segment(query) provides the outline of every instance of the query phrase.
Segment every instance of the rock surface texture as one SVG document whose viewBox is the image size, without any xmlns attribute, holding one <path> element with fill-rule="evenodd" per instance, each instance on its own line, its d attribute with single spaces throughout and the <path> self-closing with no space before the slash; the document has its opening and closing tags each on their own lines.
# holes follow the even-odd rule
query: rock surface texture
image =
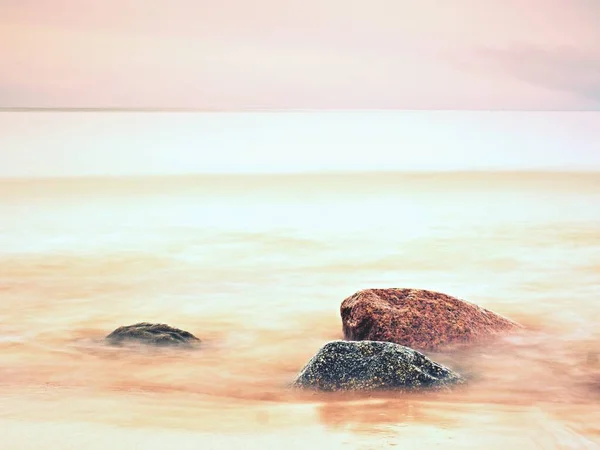
<svg viewBox="0 0 600 450">
<path fill-rule="evenodd" d="M 153 324 L 144 322 L 132 325 L 119 327 L 105 338 L 110 344 L 117 345 L 129 342 L 132 343 L 139 343 L 158 346 L 184 346 L 200 342 L 200 340 L 189 332 L 175 328 L 165 324 Z"/>
<path fill-rule="evenodd" d="M 519 324 L 471 303 L 440 293 L 425 290 L 389 288 L 391 289 L 370 289 L 359 291 L 342 302 L 340 310 L 343 324 L 344 339 L 355 341 L 370 340 L 392 342 L 425 351 L 435 351 L 460 345 L 477 343 L 498 333 L 506 332 L 520 328 Z"/>
<path fill-rule="evenodd" d="M 369 341 L 332 341 L 321 348 L 300 373 L 292 385 L 298 388 L 326 391 L 414 389 L 419 388 L 439 388 L 462 383 L 462 377 L 451 370 L 431 360 L 419 352 L 394 343 Z"/>
</svg>

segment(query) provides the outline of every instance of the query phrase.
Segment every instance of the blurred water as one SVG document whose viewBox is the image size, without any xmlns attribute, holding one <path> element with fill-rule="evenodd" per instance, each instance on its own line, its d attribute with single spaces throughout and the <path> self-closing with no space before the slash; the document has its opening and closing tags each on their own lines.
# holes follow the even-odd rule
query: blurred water
<svg viewBox="0 0 600 450">
<path fill-rule="evenodd" d="M 139 428 L 152 427 L 156 445 L 171 432 L 181 448 L 209 442 L 214 448 L 226 447 L 245 432 L 244 445 L 261 447 L 278 440 L 309 439 L 312 446 L 374 448 L 397 444 L 417 448 L 439 443 L 462 448 L 498 448 L 513 444 L 523 448 L 597 448 L 600 442 L 600 368 L 595 357 L 599 349 L 600 239 L 600 174 L 391 174 L 173 177 L 167 178 L 4 181 L 0 185 L 0 386 L 2 430 L 35 427 L 41 437 L 56 433 L 48 423 L 68 428 L 72 445 L 97 448 L 72 436 L 96 434 L 113 448 L 154 445 L 136 434 Z M 295 395 L 284 387 L 324 342 L 341 337 L 340 302 L 355 291 L 369 287 L 413 287 L 437 290 L 466 299 L 524 323 L 530 331 L 492 346 L 460 354 L 432 356 L 474 377 L 468 388 L 451 394 L 346 398 Z M 117 351 L 103 347 L 100 339 L 118 326 L 141 321 L 165 322 L 189 330 L 205 341 L 201 352 Z"/>
</svg>

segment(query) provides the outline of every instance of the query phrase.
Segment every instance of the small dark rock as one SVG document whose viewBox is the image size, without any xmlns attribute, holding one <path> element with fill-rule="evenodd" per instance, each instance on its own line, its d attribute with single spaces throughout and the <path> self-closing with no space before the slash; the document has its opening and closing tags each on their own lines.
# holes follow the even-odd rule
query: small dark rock
<svg viewBox="0 0 600 450">
<path fill-rule="evenodd" d="M 415 350 L 391 342 L 363 341 L 333 341 L 322 347 L 301 372 L 293 383 L 294 387 L 314 389 L 325 391 L 410 389 L 426 387 L 436 388 L 463 383 L 464 379 L 460 375 L 428 358 Z"/>
<path fill-rule="evenodd" d="M 110 344 L 119 345 L 128 342 L 140 343 L 149 345 L 162 346 L 183 346 L 201 342 L 200 340 L 189 332 L 175 328 L 165 324 L 153 324 L 144 322 L 132 325 L 119 327 L 105 338 Z"/>
</svg>

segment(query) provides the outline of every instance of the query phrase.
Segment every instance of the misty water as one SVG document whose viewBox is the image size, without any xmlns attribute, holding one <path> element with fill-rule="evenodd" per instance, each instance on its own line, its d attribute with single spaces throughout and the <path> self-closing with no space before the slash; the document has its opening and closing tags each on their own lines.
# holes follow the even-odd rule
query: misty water
<svg viewBox="0 0 600 450">
<path fill-rule="evenodd" d="M 391 174 L 231 176 L 3 181 L 0 185 L 0 423 L 4 449 L 258 448 L 429 448 L 436 443 L 451 448 L 598 448 L 600 444 L 600 330 L 600 174 L 538 173 Z M 428 355 L 469 377 L 468 385 L 443 393 L 324 394 L 291 392 L 286 386 L 323 343 L 343 337 L 339 309 L 342 300 L 360 289 L 375 287 L 411 287 L 435 290 L 466 299 L 524 324 L 526 331 L 484 346 L 449 354 Z M 116 327 L 142 321 L 162 322 L 188 330 L 203 340 L 200 351 L 106 347 L 102 339 Z"/>
</svg>

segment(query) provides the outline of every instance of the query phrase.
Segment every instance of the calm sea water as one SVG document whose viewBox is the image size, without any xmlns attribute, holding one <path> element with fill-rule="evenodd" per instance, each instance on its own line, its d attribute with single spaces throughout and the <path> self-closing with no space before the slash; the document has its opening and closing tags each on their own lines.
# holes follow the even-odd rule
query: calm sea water
<svg viewBox="0 0 600 450">
<path fill-rule="evenodd" d="M 447 448 L 598 448 L 600 444 L 600 331 L 600 174 L 485 173 L 448 174 L 389 174 L 238 176 L 0 181 L 0 424 L 4 449 L 71 448 L 103 449 L 160 448 L 378 448 L 387 447 L 429 448 L 436 443 Z M 415 287 L 441 291 L 476 303 L 525 324 L 528 332 L 467 353 L 431 356 L 473 377 L 467 388 L 444 394 L 353 396 L 302 395 L 289 392 L 286 385 L 325 341 L 341 338 L 340 302 L 357 290 L 372 287 Z M 141 321 L 164 322 L 189 330 L 205 341 L 200 352 L 113 350 L 102 345 L 101 339 L 116 327 Z"/>
</svg>

